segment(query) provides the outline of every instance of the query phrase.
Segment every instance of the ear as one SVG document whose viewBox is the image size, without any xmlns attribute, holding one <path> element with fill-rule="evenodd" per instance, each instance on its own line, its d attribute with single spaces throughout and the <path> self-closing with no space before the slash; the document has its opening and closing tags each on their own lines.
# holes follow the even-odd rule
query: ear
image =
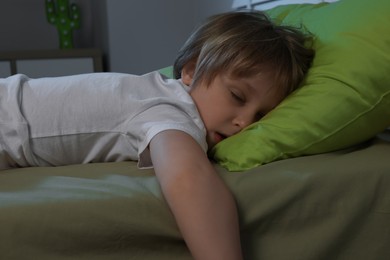
<svg viewBox="0 0 390 260">
<path fill-rule="evenodd" d="M 181 75 L 182 81 L 185 85 L 190 86 L 193 80 L 193 78 L 195 70 L 195 62 L 187 62 L 183 67 L 182 72 L 181 70 Z"/>
</svg>

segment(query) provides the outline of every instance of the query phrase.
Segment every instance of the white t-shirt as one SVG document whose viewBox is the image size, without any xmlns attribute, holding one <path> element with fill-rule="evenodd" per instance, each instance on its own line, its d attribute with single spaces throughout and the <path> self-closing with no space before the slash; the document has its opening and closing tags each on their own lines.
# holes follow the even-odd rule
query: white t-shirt
<svg viewBox="0 0 390 260">
<path fill-rule="evenodd" d="M 206 130 L 194 103 L 188 92 L 188 88 L 179 80 L 167 79 L 156 72 L 140 76 L 118 73 L 94 73 L 62 77 L 31 79 L 24 75 L 17 75 L 4 79 L 0 79 L 0 169 L 18 166 L 55 166 L 81 163 L 138 160 L 140 167 L 151 167 L 148 145 L 151 139 L 158 133 L 165 130 L 174 129 L 186 132 L 196 140 L 205 152 L 207 151 Z"/>
</svg>

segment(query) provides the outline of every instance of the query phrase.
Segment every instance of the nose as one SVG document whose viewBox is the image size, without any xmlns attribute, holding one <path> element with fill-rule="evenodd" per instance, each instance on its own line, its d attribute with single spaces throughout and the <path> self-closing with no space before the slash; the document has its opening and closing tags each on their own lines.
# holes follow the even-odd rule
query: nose
<svg viewBox="0 0 390 260">
<path fill-rule="evenodd" d="M 244 114 L 239 114 L 233 119 L 233 123 L 235 127 L 239 128 L 239 132 L 240 131 L 244 128 L 248 126 L 252 123 L 254 122 L 253 116 Z"/>
</svg>

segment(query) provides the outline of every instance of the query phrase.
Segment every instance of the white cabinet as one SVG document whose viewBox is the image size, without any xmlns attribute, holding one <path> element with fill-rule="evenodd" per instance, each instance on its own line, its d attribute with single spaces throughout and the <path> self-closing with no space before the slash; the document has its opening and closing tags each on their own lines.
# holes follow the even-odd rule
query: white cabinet
<svg viewBox="0 0 390 260">
<path fill-rule="evenodd" d="M 11 75 L 11 69 L 10 62 L 6 61 L 0 61 L 0 78 L 5 77 Z"/>
<path fill-rule="evenodd" d="M 61 76 L 97 72 L 103 71 L 102 62 L 102 56 L 100 50 L 96 49 L 70 49 L 68 50 L 48 50 L 26 51 L 0 52 L 0 77 L 7 77 L 11 75 L 21 73 L 33 78 L 42 77 Z"/>
</svg>

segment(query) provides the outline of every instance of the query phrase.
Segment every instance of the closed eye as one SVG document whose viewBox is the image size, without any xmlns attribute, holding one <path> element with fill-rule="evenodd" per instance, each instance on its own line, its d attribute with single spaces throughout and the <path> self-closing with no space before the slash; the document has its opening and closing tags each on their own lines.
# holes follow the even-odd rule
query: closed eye
<svg viewBox="0 0 390 260">
<path fill-rule="evenodd" d="M 244 104 L 246 101 L 244 97 L 237 93 L 233 91 L 230 91 L 232 98 L 237 102 L 241 104 Z"/>
</svg>

